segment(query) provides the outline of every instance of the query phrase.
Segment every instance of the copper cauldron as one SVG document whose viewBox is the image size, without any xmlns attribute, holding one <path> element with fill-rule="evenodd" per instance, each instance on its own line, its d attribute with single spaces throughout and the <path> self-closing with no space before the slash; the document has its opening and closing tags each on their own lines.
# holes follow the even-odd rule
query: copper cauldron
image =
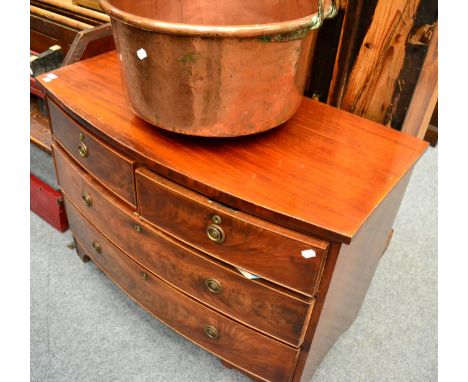
<svg viewBox="0 0 468 382">
<path fill-rule="evenodd" d="M 319 28 L 323 20 L 336 15 L 337 3 L 333 0 L 100 0 L 101 7 L 111 16 L 113 32 L 132 109 L 141 118 L 163 129 L 190 135 L 217 137 L 229 137 L 246 135 L 261 132 L 282 124 L 294 115 L 301 102 L 316 37 L 315 29 Z"/>
</svg>

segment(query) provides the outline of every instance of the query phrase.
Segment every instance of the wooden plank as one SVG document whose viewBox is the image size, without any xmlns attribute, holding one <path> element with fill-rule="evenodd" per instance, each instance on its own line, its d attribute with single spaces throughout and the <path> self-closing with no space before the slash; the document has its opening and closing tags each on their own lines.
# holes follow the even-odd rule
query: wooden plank
<svg viewBox="0 0 468 382">
<path fill-rule="evenodd" d="M 431 40 L 429 50 L 423 67 L 407 113 L 403 124 L 402 131 L 422 139 L 425 137 L 431 119 L 437 103 L 438 95 L 438 27 L 436 26 L 434 30 L 434 34 Z"/>
<path fill-rule="evenodd" d="M 88 29 L 93 27 L 93 25 L 87 24 L 53 12 L 48 11 L 44 9 L 34 6 L 30 5 L 30 13 L 57 23 L 65 25 L 74 29 L 81 30 Z"/>
<path fill-rule="evenodd" d="M 64 66 L 80 61 L 84 56 L 92 57 L 96 55 L 108 52 L 115 49 L 115 45 L 112 36 L 111 24 L 107 23 L 90 29 L 78 32 L 76 37 L 71 46 L 64 60 L 63 65 Z"/>
<path fill-rule="evenodd" d="M 424 70 L 424 66 L 429 50 L 437 22 L 437 2 L 434 0 L 421 0 L 419 8 L 415 19 L 406 45 L 405 62 L 402 70 L 399 76 L 393 97 L 393 109 L 391 117 L 391 123 L 392 127 L 401 130 L 410 106 L 414 99 L 421 97 L 422 93 L 415 92 Z"/>
<path fill-rule="evenodd" d="M 330 86 L 327 103 L 336 106 L 340 106 L 343 95 L 351 70 L 356 59 L 366 33 L 369 28 L 373 18 L 377 4 L 379 0 L 357 0 L 345 2 L 346 4 L 339 3 L 345 9 L 345 15 L 340 39 L 333 71 L 333 75 Z"/>
<path fill-rule="evenodd" d="M 311 80 L 306 95 L 319 95 L 320 100 L 354 113 L 401 130 L 411 103 L 418 98 L 423 97 L 424 91 L 417 91 L 418 81 L 428 54 L 429 46 L 437 20 L 437 2 L 433 0 L 357 0 L 340 3 L 344 17 L 337 49 L 333 40 L 319 33 L 312 69 Z M 323 67 L 331 64 L 331 52 L 336 52 L 332 79 L 328 78 L 328 69 Z M 319 47 L 330 43 L 329 52 L 322 52 Z M 427 113 L 431 113 L 433 107 L 428 107 Z M 325 95 L 328 87 L 328 96 Z"/>
<path fill-rule="evenodd" d="M 103 12 L 102 11 L 102 9 L 99 4 L 98 0 L 73 0 L 73 4 L 76 4 L 80 6 L 85 7 L 99 11 Z"/>
<path fill-rule="evenodd" d="M 67 52 L 69 47 L 72 43 L 78 31 L 78 30 L 67 27 L 58 23 L 47 20 L 34 15 L 30 15 L 31 43 L 31 48 L 40 52 L 50 47 L 49 43 L 52 42 L 58 41 L 64 52 Z M 35 47 L 33 37 L 38 37 L 41 36 L 47 40 L 41 45 L 47 47 L 44 49 Z M 38 33 L 40 35 L 33 35 L 33 31 Z"/>
<path fill-rule="evenodd" d="M 52 12 L 52 13 L 56 14 L 88 24 L 93 25 L 98 25 L 102 23 L 102 21 L 93 18 L 78 14 L 66 9 L 57 7 L 52 5 L 43 3 L 41 0 L 30 0 L 30 5 L 35 6 L 41 9 Z"/>
<path fill-rule="evenodd" d="M 387 123 L 392 109 L 392 101 L 395 84 L 405 61 L 406 42 L 412 27 L 412 21 L 416 15 L 420 0 L 381 0 L 377 5 L 372 23 L 366 35 L 351 73 L 340 107 L 344 109 L 378 122 Z"/>
<path fill-rule="evenodd" d="M 424 139 L 425 141 L 429 142 L 432 147 L 436 147 L 438 143 L 438 127 L 434 125 L 430 124 L 426 132 Z"/>
<path fill-rule="evenodd" d="M 432 115 L 426 134 L 424 138 L 425 141 L 429 142 L 432 147 L 436 147 L 438 142 L 438 102 L 435 107 L 435 109 Z"/>
<path fill-rule="evenodd" d="M 52 8 L 55 8 L 59 10 L 67 11 L 72 14 L 76 16 L 84 16 L 92 19 L 99 20 L 104 23 L 110 23 L 110 17 L 106 15 L 101 12 L 97 12 L 93 10 L 72 4 L 73 3 L 67 3 L 62 0 L 31 0 L 30 2 L 39 3 L 44 6 L 48 6 Z"/>
<path fill-rule="evenodd" d="M 46 50 L 50 47 L 54 45 L 60 45 L 65 55 L 68 50 L 70 45 L 71 44 L 64 43 L 63 41 L 32 29 L 33 25 L 31 23 L 30 36 L 30 48 L 37 52 L 42 52 Z"/>
</svg>

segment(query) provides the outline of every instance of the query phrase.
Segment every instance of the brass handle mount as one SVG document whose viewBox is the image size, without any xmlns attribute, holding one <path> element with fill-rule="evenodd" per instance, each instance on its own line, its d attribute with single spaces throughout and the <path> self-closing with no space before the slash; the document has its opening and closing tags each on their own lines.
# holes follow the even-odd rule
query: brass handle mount
<svg viewBox="0 0 468 382">
<path fill-rule="evenodd" d="M 204 328 L 205 333 L 208 337 L 212 339 L 216 339 L 219 337 L 219 333 L 217 329 L 214 326 L 208 325 Z"/>
<path fill-rule="evenodd" d="M 100 254 L 102 253 L 102 249 L 100 244 L 98 243 L 100 242 L 94 241 L 92 244 L 92 246 L 96 253 Z"/>
<path fill-rule="evenodd" d="M 210 240 L 217 243 L 223 243 L 225 240 L 226 235 L 225 234 L 223 230 L 219 225 L 215 224 L 211 224 L 207 226 L 206 231 L 207 234 Z"/>
<path fill-rule="evenodd" d="M 215 294 L 219 294 L 221 293 L 223 288 L 222 287 L 221 283 L 215 279 L 211 278 L 205 280 L 205 284 L 207 288 L 211 293 Z"/>
<path fill-rule="evenodd" d="M 85 158 L 88 157 L 88 149 L 86 145 L 82 142 L 78 145 L 78 150 L 81 157 Z"/>
<path fill-rule="evenodd" d="M 93 206 L 92 205 L 92 200 L 90 196 L 87 192 L 84 192 L 82 195 L 82 199 L 85 205 L 89 207 Z"/>
</svg>

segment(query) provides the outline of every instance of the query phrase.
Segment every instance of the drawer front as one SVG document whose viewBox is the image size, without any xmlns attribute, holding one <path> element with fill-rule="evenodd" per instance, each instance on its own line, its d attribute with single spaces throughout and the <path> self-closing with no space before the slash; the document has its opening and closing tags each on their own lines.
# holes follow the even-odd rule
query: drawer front
<svg viewBox="0 0 468 382">
<path fill-rule="evenodd" d="M 314 296 L 321 274 L 329 243 L 294 232 L 215 203 L 200 195 L 165 179 L 144 168 L 139 168 L 136 172 L 136 181 L 140 215 L 163 230 L 195 247 L 235 266 L 246 270 L 261 277 L 310 296 Z M 311 250 L 315 252 L 315 257 L 304 258 L 303 251 Z"/>
<path fill-rule="evenodd" d="M 60 186 L 65 194 L 82 213 L 104 234 L 136 261 L 166 281 L 201 301 L 244 323 L 294 346 L 300 346 L 313 305 L 258 282 L 247 279 L 235 271 L 229 269 L 184 246 L 142 221 L 112 197 L 99 185 L 75 165 L 61 150 L 53 146 Z M 84 192 L 90 197 L 91 205 L 87 207 L 82 198 Z"/>
<path fill-rule="evenodd" d="M 71 228 L 77 240 L 97 265 L 119 286 L 130 296 L 143 307 L 173 329 L 212 353 L 263 379 L 271 381 L 286 381 L 290 380 L 296 361 L 299 350 L 290 347 L 267 337 L 224 316 L 186 296 L 164 282 L 122 252 L 101 234 L 66 200 L 66 206 Z"/>
<path fill-rule="evenodd" d="M 92 135 L 85 129 L 81 127 L 63 112 L 54 102 L 49 100 L 48 103 L 53 133 L 55 138 L 77 162 L 78 162 L 91 174 L 117 195 L 133 206 L 136 205 L 134 186 L 133 161 L 122 154 L 120 154 Z"/>
</svg>

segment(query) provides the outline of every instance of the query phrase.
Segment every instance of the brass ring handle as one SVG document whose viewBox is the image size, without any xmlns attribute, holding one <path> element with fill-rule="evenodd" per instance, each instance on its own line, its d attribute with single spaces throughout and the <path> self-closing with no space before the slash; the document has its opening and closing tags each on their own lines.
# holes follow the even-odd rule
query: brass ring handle
<svg viewBox="0 0 468 382">
<path fill-rule="evenodd" d="M 92 200 L 90 196 L 87 192 L 84 192 L 82 195 L 82 199 L 86 206 L 91 207 L 92 205 Z"/>
<path fill-rule="evenodd" d="M 95 240 L 92 244 L 93 248 L 94 249 L 96 253 L 100 254 L 102 253 L 102 249 L 100 244 L 96 241 Z"/>
<path fill-rule="evenodd" d="M 81 142 L 78 147 L 79 154 L 84 158 L 88 157 L 88 149 L 86 145 L 82 142 Z"/>
<path fill-rule="evenodd" d="M 222 291 L 222 285 L 216 279 L 210 278 L 205 280 L 205 284 L 207 288 L 211 293 L 216 294 L 220 294 Z"/>
<path fill-rule="evenodd" d="M 206 232 L 210 240 L 217 243 L 221 243 L 225 241 L 225 234 L 222 228 L 219 226 L 215 224 L 211 224 L 206 228 Z"/>
<path fill-rule="evenodd" d="M 217 339 L 219 336 L 218 330 L 214 327 L 210 325 L 206 325 L 204 329 L 205 333 L 209 338 L 213 339 Z"/>
</svg>

